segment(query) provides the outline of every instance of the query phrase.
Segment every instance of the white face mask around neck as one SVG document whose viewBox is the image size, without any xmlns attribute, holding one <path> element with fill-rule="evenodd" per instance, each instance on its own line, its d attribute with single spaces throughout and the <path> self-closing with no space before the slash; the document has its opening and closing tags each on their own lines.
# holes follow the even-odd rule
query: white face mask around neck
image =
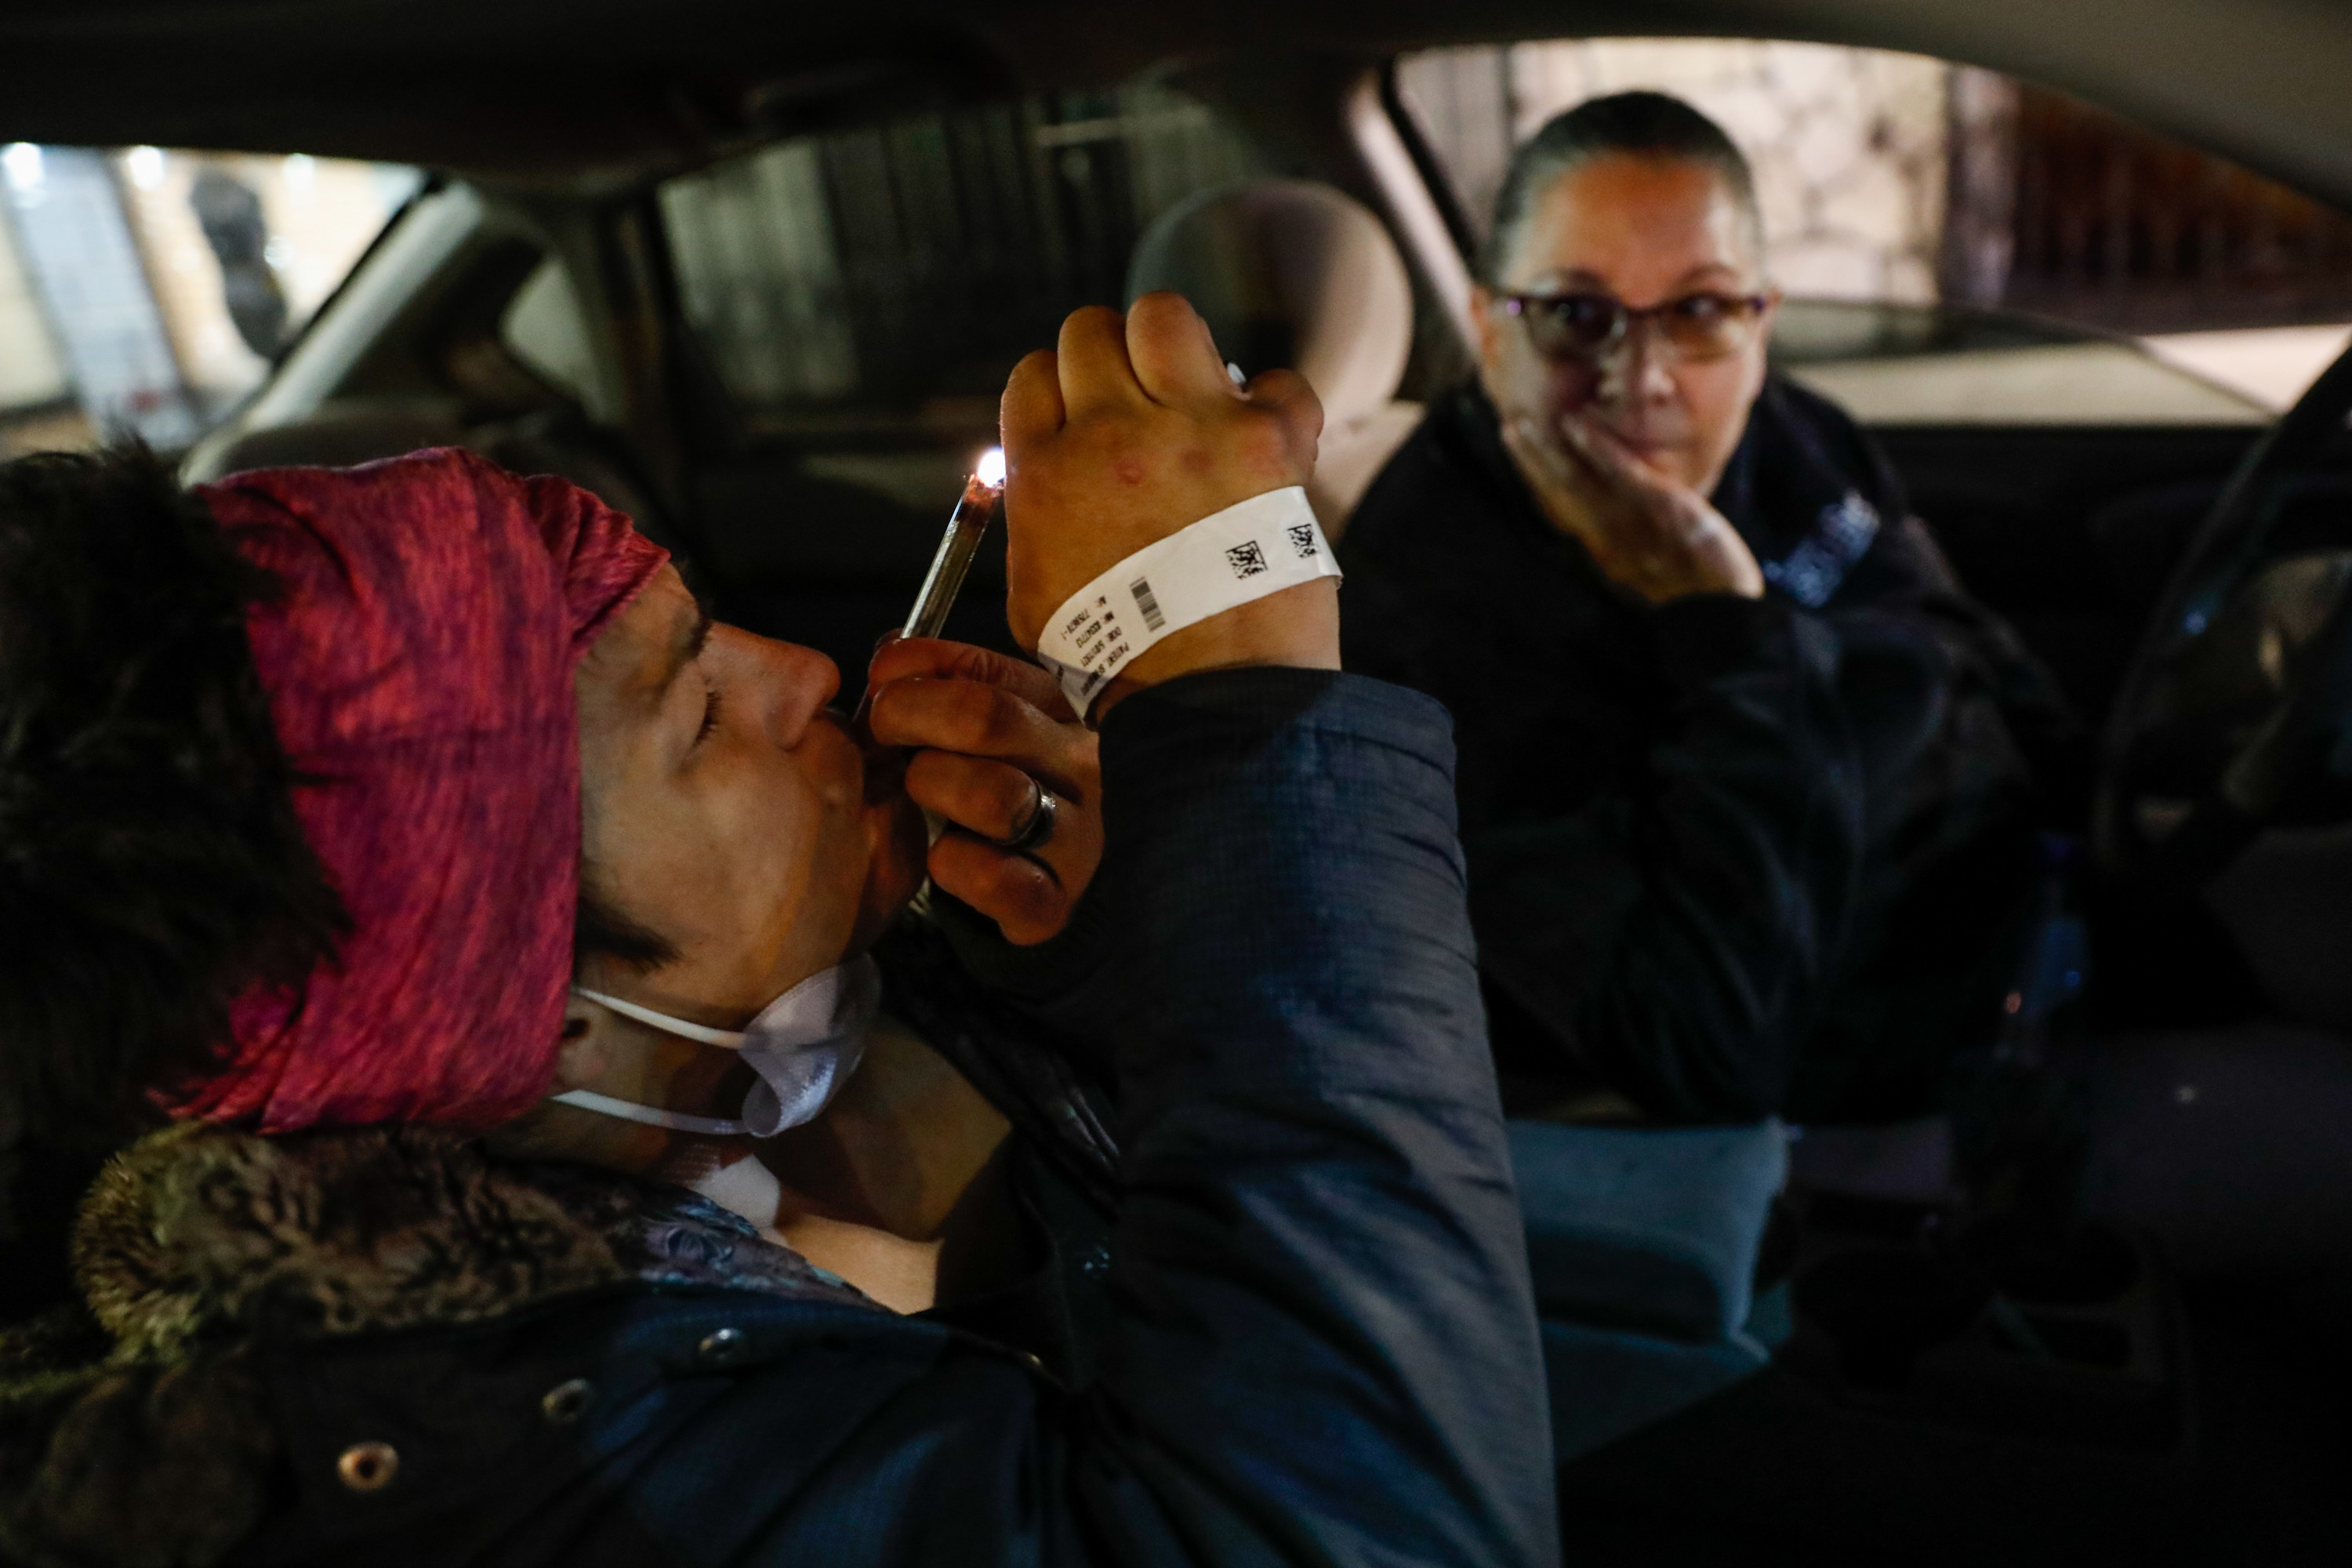
<svg viewBox="0 0 2352 1568">
<path fill-rule="evenodd" d="M 859 1065 L 880 1000 L 880 974 L 870 958 L 861 957 L 810 977 L 772 1001 L 740 1033 L 698 1025 L 587 988 L 573 986 L 574 994 L 643 1024 L 682 1038 L 738 1051 L 760 1077 L 747 1093 L 740 1120 L 695 1116 L 580 1089 L 553 1096 L 554 1102 L 648 1125 L 719 1136 L 771 1137 L 817 1116 Z"/>
</svg>

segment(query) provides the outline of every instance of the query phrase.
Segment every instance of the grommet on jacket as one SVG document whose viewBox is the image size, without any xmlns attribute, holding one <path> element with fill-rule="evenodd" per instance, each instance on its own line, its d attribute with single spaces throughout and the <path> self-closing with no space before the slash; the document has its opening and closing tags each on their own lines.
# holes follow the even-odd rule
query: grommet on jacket
<svg viewBox="0 0 2352 1568">
<path fill-rule="evenodd" d="M 718 1367 L 724 1366 L 733 1362 L 744 1348 L 744 1337 L 740 1330 L 731 1327 L 724 1327 L 712 1331 L 700 1342 L 697 1349 L 698 1359 L 706 1366 Z"/>
<path fill-rule="evenodd" d="M 337 1473 L 346 1488 L 358 1492 L 374 1492 L 390 1484 L 396 1475 L 399 1464 L 399 1453 L 389 1444 L 379 1441 L 363 1441 L 348 1447 L 337 1460 Z"/>
<path fill-rule="evenodd" d="M 574 1378 L 553 1387 L 541 1399 L 542 1415 L 551 1425 L 568 1426 L 577 1421 L 585 1412 L 593 1398 L 593 1385 L 585 1378 Z"/>
</svg>

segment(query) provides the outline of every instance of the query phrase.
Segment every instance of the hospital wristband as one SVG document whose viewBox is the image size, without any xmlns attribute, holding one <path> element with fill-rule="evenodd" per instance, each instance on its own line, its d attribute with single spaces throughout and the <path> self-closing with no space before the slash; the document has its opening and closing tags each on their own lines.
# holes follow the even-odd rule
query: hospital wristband
<svg viewBox="0 0 2352 1568">
<path fill-rule="evenodd" d="M 1072 708 L 1082 719 L 1122 668 L 1166 637 L 1234 607 L 1319 578 L 1342 576 L 1300 486 L 1258 495 L 1213 514 L 1123 560 L 1067 599 L 1046 625 L 1034 657 L 1058 679 Z"/>
</svg>

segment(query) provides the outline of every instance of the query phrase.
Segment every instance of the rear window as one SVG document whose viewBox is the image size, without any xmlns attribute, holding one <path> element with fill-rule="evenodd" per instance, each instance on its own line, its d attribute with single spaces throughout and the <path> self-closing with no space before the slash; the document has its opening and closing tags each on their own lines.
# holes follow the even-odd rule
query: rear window
<svg viewBox="0 0 2352 1568">
<path fill-rule="evenodd" d="M 1811 366 L 1865 418 L 1889 423 L 2242 423 L 2289 404 L 2352 334 L 2352 218 L 2227 163 L 2034 83 L 1930 58 L 1785 40 L 1581 38 L 1423 51 L 1398 62 L 1400 94 L 1474 234 L 1483 240 L 1508 153 L 1554 114 L 1594 95 L 1645 87 L 1673 92 L 1717 120 L 1755 168 L 1772 280 L 1811 308 L 1784 321 L 1785 363 Z"/>
<path fill-rule="evenodd" d="M 659 193 L 683 312 L 734 400 L 759 429 L 839 418 L 924 416 L 989 422 L 1006 374 L 1023 353 L 1051 342 L 1064 315 L 1083 303 L 1122 303 L 1126 267 L 1136 238 L 1161 211 L 1193 193 L 1265 172 L 1248 143 L 1202 101 L 1148 82 L 1102 92 L 1053 94 L 963 113 L 795 140 L 665 184 Z"/>
<path fill-rule="evenodd" d="M 0 453 L 85 445 L 116 433 L 136 434 L 163 450 L 187 446 L 250 393 L 422 180 L 417 169 L 317 157 L 205 153 L 146 147 L 100 149 L 15 142 L 0 149 Z"/>
</svg>

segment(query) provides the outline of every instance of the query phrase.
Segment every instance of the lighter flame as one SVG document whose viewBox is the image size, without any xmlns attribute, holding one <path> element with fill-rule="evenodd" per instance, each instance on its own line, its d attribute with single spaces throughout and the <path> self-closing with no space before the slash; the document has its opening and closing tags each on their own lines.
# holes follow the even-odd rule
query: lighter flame
<svg viewBox="0 0 2352 1568">
<path fill-rule="evenodd" d="M 980 455 L 974 472 L 982 484 L 992 488 L 1000 488 L 1004 484 L 1006 474 L 1006 462 L 1002 447 L 992 447 Z"/>
</svg>

